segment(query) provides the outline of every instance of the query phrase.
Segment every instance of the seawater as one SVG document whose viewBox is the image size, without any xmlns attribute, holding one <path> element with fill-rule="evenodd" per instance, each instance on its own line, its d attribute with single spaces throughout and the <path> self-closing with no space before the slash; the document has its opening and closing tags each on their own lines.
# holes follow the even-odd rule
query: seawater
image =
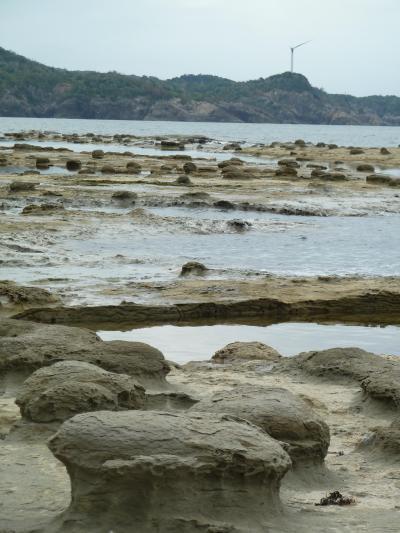
<svg viewBox="0 0 400 533">
<path fill-rule="evenodd" d="M 255 124 L 233 123 L 152 121 L 67 119 L 41 118 L 0 117 L 0 135 L 9 132 L 25 130 L 37 130 L 57 132 L 68 134 L 76 133 L 83 134 L 90 132 L 101 135 L 126 134 L 141 136 L 172 135 L 202 135 L 223 141 L 236 141 L 240 140 L 249 143 L 269 143 L 273 141 L 291 141 L 301 138 L 308 142 L 322 142 L 366 147 L 375 146 L 398 146 L 400 142 L 400 127 L 378 126 L 307 125 L 299 124 Z"/>
<path fill-rule="evenodd" d="M 104 340 L 117 340 L 145 342 L 161 350 L 166 358 L 181 363 L 196 360 L 207 360 L 211 358 L 215 351 L 232 342 L 240 341 L 244 342 L 257 341 L 262 342 L 275 348 L 284 356 L 292 356 L 303 351 L 319 350 L 337 347 L 348 347 L 355 346 L 377 354 L 400 355 L 400 327 L 393 326 L 379 327 L 347 326 L 339 324 L 331 325 L 312 323 L 283 323 L 267 326 L 237 325 L 190 326 L 174 326 L 168 325 L 122 331 L 98 331 L 99 336 Z"/>
</svg>

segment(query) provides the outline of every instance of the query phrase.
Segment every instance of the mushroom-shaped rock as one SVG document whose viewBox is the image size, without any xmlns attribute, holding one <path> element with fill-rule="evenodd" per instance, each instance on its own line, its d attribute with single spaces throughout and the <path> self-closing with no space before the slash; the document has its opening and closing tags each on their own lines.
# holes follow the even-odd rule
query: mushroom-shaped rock
<svg viewBox="0 0 400 533">
<path fill-rule="evenodd" d="M 372 353 L 367 352 L 359 348 L 350 347 L 348 348 L 335 348 L 319 351 L 304 352 L 294 357 L 287 361 L 288 364 L 300 367 L 304 371 L 310 374 L 322 377 L 335 378 L 348 378 L 357 380 L 361 380 L 368 376 L 376 367 L 381 365 L 383 361 L 380 357 Z"/>
<path fill-rule="evenodd" d="M 206 266 L 203 264 L 199 262 L 193 261 L 191 261 L 186 263 L 182 266 L 180 275 L 183 276 L 193 275 L 197 276 L 201 276 L 205 274 L 208 270 Z"/>
<path fill-rule="evenodd" d="M 17 181 L 13 181 L 9 186 L 9 191 L 12 192 L 22 192 L 31 191 L 35 189 L 37 184 L 39 183 L 29 182 Z"/>
<path fill-rule="evenodd" d="M 82 165 L 81 161 L 80 160 L 72 159 L 66 161 L 66 166 L 67 170 L 72 171 L 76 171 L 81 169 Z"/>
<path fill-rule="evenodd" d="M 49 447 L 56 457 L 65 464 L 71 479 L 71 505 L 57 520 L 59 529 L 64 524 L 79 524 L 80 531 L 133 531 L 145 533 L 181 531 L 187 533 L 202 531 L 228 532 L 237 531 L 265 532 L 268 519 L 279 510 L 279 482 L 290 467 L 290 459 L 279 443 L 255 426 L 225 415 L 202 413 L 178 413 L 131 411 L 114 413 L 101 411 L 78 415 L 66 421 L 49 442 Z"/>
<path fill-rule="evenodd" d="M 35 422 L 46 422 L 63 421 L 79 413 L 102 410 L 113 410 L 142 409 L 145 404 L 145 389 L 141 386 L 130 376 L 122 374 L 111 373 L 92 364 L 79 361 L 62 361 L 36 371 L 25 381 L 16 398 L 16 403 L 20 408 L 22 417 Z"/>
<path fill-rule="evenodd" d="M 183 171 L 187 174 L 194 172 L 198 169 L 197 168 L 196 164 L 190 161 L 183 164 Z"/>
<path fill-rule="evenodd" d="M 11 391 L 16 390 L 28 376 L 41 367 L 50 365 L 56 362 L 70 360 L 81 361 L 94 364 L 108 371 L 130 375 L 136 379 L 141 385 L 158 388 L 165 386 L 166 382 L 165 377 L 169 371 L 169 367 L 160 351 L 144 343 L 123 341 L 102 341 L 94 332 L 80 328 L 54 325 L 49 325 L 19 320 L 5 319 L 0 321 L 0 389 Z"/>
<path fill-rule="evenodd" d="M 218 392 L 211 397 L 202 400 L 192 407 L 189 411 L 219 413 L 223 413 L 243 418 L 261 428 L 274 438 L 286 444 L 286 448 L 294 464 L 308 463 L 321 464 L 326 456 L 330 440 L 329 428 L 325 422 L 310 408 L 306 402 L 286 389 L 274 387 L 240 386 L 230 390 Z"/>
<path fill-rule="evenodd" d="M 130 161 L 126 164 L 126 168 L 128 172 L 134 174 L 138 174 L 141 172 L 142 168 L 140 164 L 138 162 L 134 161 Z"/>
<path fill-rule="evenodd" d="M 282 356 L 273 348 L 260 342 L 235 342 L 227 345 L 215 353 L 212 358 L 213 362 L 222 364 L 227 363 L 260 360 L 274 362 L 279 360 Z"/>
<path fill-rule="evenodd" d="M 37 157 L 36 160 L 36 168 L 41 169 L 48 169 L 50 166 L 50 162 L 49 158 L 45 157 Z"/>
</svg>

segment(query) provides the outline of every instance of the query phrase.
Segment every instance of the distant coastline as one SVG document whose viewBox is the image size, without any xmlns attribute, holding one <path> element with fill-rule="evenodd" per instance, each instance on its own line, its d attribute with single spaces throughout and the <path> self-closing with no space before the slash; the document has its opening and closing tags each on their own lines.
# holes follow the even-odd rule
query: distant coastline
<svg viewBox="0 0 400 533">
<path fill-rule="evenodd" d="M 315 87 L 301 74 L 287 72 L 266 78 L 244 82 L 237 82 L 211 75 L 186 75 L 168 80 L 130 75 L 123 75 L 115 72 L 101 73 L 86 71 L 70 71 L 46 66 L 4 49 L 0 47 L 0 116 L 13 117 L 100 119 L 206 122 L 300 124 L 400 126 L 400 98 L 396 96 L 377 96 L 359 97 L 328 93 Z"/>
</svg>

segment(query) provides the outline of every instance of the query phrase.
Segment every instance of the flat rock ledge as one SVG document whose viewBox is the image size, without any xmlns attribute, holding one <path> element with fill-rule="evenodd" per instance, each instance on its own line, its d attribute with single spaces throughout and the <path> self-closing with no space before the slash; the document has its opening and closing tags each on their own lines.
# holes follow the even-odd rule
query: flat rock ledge
<svg viewBox="0 0 400 533">
<path fill-rule="evenodd" d="M 16 398 L 16 403 L 20 408 L 22 417 L 32 422 L 47 423 L 63 421 L 79 413 L 92 411 L 107 410 L 113 411 L 144 408 L 146 400 L 144 388 L 128 375 L 111 373 L 94 365 L 78 361 L 62 361 L 35 371 L 23 384 Z"/>
<path fill-rule="evenodd" d="M 216 413 L 223 413 L 245 419 L 258 426 L 271 436 L 281 442 L 289 454 L 295 467 L 301 464 L 322 464 L 327 453 L 330 441 L 330 434 L 328 425 L 309 407 L 306 402 L 286 389 L 275 387 L 238 386 L 230 390 L 218 392 L 209 398 L 203 399 L 192 407 L 189 411 Z"/>
<path fill-rule="evenodd" d="M 103 341 L 92 331 L 79 328 L 54 325 L 46 325 L 32 322 L 9 319 L 2 319 L 0 323 L 0 392 L 14 395 L 25 379 L 38 369 L 60 361 L 75 360 L 93 364 L 111 372 L 126 374 L 135 378 L 138 383 L 146 387 L 159 389 L 167 386 L 165 377 L 169 371 L 169 367 L 160 351 L 144 343 L 121 341 Z"/>
<path fill-rule="evenodd" d="M 64 463 L 70 476 L 72 497 L 70 507 L 45 531 L 102 532 L 108 531 L 152 533 L 156 531 L 168 533 L 179 532 L 264 533 L 269 519 L 280 511 L 279 482 L 292 465 L 290 459 L 279 443 L 254 425 L 230 416 L 207 413 L 178 413 L 131 411 L 114 413 L 101 411 L 78 415 L 66 421 L 49 442 L 49 447 L 56 457 Z"/>
</svg>

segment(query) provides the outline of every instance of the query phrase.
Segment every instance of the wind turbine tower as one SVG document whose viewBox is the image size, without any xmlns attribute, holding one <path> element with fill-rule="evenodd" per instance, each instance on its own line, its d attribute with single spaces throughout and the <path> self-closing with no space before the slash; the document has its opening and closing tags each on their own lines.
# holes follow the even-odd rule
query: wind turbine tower
<svg viewBox="0 0 400 533">
<path fill-rule="evenodd" d="M 290 47 L 291 53 L 291 73 L 293 73 L 294 69 L 294 50 L 312 41 L 307 41 L 302 43 L 301 43 L 293 47 Z"/>
</svg>

